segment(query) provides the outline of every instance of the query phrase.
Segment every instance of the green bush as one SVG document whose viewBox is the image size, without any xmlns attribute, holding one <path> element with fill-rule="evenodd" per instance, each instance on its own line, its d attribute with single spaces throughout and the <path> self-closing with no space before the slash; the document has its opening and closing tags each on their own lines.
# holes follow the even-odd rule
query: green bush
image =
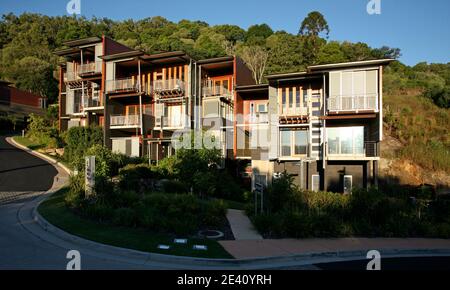
<svg viewBox="0 0 450 290">
<path fill-rule="evenodd" d="M 90 127 L 73 127 L 68 130 L 65 134 L 65 142 L 66 144 L 64 152 L 64 159 L 70 163 L 74 163 L 74 167 L 78 169 L 82 167 L 84 163 L 83 159 L 80 165 L 80 158 L 86 155 L 86 151 L 94 145 L 103 145 L 103 131 L 101 127 L 95 126 Z"/>
<path fill-rule="evenodd" d="M 133 209 L 129 208 L 119 208 L 114 211 L 113 219 L 113 223 L 116 225 L 123 226 L 132 227 L 136 226 L 137 221 L 136 218 L 136 213 Z"/>
<path fill-rule="evenodd" d="M 176 180 L 166 180 L 162 182 L 162 186 L 163 192 L 168 193 L 185 193 L 189 192 L 189 190 L 186 185 L 186 184 L 180 181 Z"/>
<path fill-rule="evenodd" d="M 150 181 L 160 176 L 152 168 L 152 167 L 146 164 L 129 164 L 119 170 L 119 185 L 120 189 L 125 190 L 132 190 L 136 192 L 141 192 L 145 191 L 146 187 Z"/>
<path fill-rule="evenodd" d="M 433 195 L 423 188 L 419 189 L 415 200 L 410 200 L 408 196 L 400 195 L 387 195 L 375 188 L 367 190 L 354 190 L 352 195 L 344 195 L 326 192 L 315 192 L 301 191 L 292 187 L 290 178 L 286 176 L 279 179 L 269 188 L 268 193 L 270 204 L 265 214 L 254 216 L 253 208 L 248 210 L 257 229 L 266 237 L 291 237 L 296 238 L 319 237 L 363 236 L 376 237 L 382 236 L 387 237 L 447 237 L 449 233 L 450 217 L 450 204 L 447 198 L 438 198 L 434 200 L 429 200 Z M 281 193 L 279 197 L 275 195 Z"/>
</svg>

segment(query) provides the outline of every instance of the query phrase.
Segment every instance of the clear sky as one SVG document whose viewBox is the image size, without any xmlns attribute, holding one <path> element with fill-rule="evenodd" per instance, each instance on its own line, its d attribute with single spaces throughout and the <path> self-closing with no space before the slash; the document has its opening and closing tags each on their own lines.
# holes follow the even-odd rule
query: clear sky
<svg viewBox="0 0 450 290">
<path fill-rule="evenodd" d="M 374 47 L 380 47 L 384 45 L 401 48 L 402 54 L 401 61 L 409 65 L 413 65 L 420 61 L 450 63 L 450 0 L 381 0 L 381 15 L 368 15 L 366 7 L 369 0 L 230 0 L 224 1 L 204 0 L 81 0 L 81 15 L 89 18 L 93 16 L 110 18 L 115 20 L 138 19 L 159 15 L 176 22 L 182 19 L 201 20 L 213 25 L 218 24 L 234 24 L 246 28 L 253 24 L 267 23 L 275 30 L 284 30 L 291 33 L 297 33 L 300 23 L 309 12 L 316 10 L 321 12 L 329 23 L 331 40 L 348 40 L 354 42 L 365 42 Z M 33 12 L 53 16 L 67 14 L 66 7 L 69 0 L 0 0 L 0 14 L 12 12 L 17 15 L 26 12 Z"/>
</svg>

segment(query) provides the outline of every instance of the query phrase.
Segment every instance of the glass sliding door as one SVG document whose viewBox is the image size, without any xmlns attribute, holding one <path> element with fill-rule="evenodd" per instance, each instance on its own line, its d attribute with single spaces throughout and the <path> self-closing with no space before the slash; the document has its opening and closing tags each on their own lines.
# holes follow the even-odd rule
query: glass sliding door
<svg viewBox="0 0 450 290">
<path fill-rule="evenodd" d="M 328 155 L 364 155 L 364 127 L 360 126 L 361 127 L 341 127 L 327 128 Z"/>
<path fill-rule="evenodd" d="M 281 156 L 286 157 L 291 156 L 291 131 L 281 131 L 281 152 Z"/>
</svg>

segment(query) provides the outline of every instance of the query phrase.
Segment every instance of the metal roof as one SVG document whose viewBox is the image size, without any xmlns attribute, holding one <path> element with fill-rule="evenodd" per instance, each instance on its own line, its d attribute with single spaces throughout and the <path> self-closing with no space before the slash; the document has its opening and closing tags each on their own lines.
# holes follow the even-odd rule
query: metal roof
<svg viewBox="0 0 450 290">
<path fill-rule="evenodd" d="M 308 69 L 310 71 L 326 70 L 338 68 L 356 67 L 374 65 L 384 65 L 388 64 L 393 61 L 395 60 L 393 59 L 378 59 L 374 60 L 359 61 L 353 62 L 346 62 L 329 64 L 317 65 L 309 66 Z"/>
<path fill-rule="evenodd" d="M 94 37 L 90 37 L 78 39 L 67 41 L 63 43 L 65 45 L 70 47 L 74 47 L 82 45 L 90 44 L 94 44 L 102 41 L 102 38 L 95 36 Z"/>
</svg>

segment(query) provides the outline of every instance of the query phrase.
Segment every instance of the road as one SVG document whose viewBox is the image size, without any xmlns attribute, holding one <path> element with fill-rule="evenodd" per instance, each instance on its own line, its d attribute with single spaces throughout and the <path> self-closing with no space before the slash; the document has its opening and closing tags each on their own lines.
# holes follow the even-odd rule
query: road
<svg viewBox="0 0 450 290">
<path fill-rule="evenodd" d="M 65 269 L 68 262 L 66 255 L 69 250 L 79 250 L 81 254 L 81 269 L 138 269 L 143 268 L 137 265 L 97 257 L 85 249 L 77 249 L 75 245 L 66 242 L 53 240 L 42 240 L 39 231 L 43 231 L 37 224 L 33 223 L 31 209 L 26 207 L 34 198 L 51 188 L 54 178 L 57 174 L 57 170 L 50 164 L 34 156 L 12 146 L 5 141 L 5 137 L 0 137 L 0 265 L 0 269 Z M 159 266 L 149 266 L 145 268 L 155 269 L 160 268 Z"/>
</svg>

